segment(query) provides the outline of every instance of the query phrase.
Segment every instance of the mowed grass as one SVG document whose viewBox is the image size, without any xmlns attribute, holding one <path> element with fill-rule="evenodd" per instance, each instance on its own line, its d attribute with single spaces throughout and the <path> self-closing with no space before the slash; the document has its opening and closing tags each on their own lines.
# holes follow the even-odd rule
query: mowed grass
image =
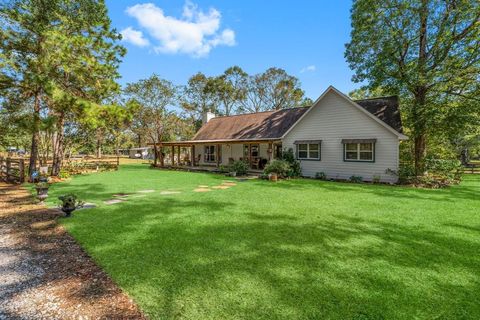
<svg viewBox="0 0 480 320">
<path fill-rule="evenodd" d="M 217 185 L 227 179 L 221 175 L 154 170 L 139 164 L 122 166 L 119 171 L 74 177 L 70 182 L 53 185 L 50 191 L 50 199 L 67 192 L 75 192 L 84 200 L 99 203 L 99 207 L 74 213 L 73 218 L 60 220 L 89 253 L 140 306 L 153 319 L 459 319 L 480 319 L 480 176 L 466 176 L 461 185 L 442 190 L 423 190 L 403 187 L 330 182 L 302 179 L 273 183 L 260 180 L 241 182 L 229 189 L 200 193 L 192 192 L 199 185 Z M 153 193 L 118 204 L 107 206 L 102 203 L 116 193 L 130 193 L 153 188 Z M 180 195 L 160 195 L 161 190 L 180 191 Z"/>
</svg>

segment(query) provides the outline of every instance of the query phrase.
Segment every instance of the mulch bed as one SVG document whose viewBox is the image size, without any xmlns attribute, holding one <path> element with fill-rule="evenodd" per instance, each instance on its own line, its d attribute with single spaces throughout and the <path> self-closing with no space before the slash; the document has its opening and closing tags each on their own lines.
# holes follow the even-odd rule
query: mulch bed
<svg viewBox="0 0 480 320">
<path fill-rule="evenodd" d="M 47 209 L 41 205 L 35 204 L 29 192 L 19 186 L 0 184 L 0 319 L 146 319 L 134 302 L 101 270 L 56 220 L 61 214 L 56 210 Z"/>
</svg>

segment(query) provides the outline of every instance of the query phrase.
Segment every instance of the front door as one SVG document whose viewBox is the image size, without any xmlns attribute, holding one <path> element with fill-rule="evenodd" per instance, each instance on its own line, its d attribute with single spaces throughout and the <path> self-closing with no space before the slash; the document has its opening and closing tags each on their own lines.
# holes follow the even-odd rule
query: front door
<svg viewBox="0 0 480 320">
<path fill-rule="evenodd" d="M 248 162 L 251 169 L 259 169 L 260 157 L 260 153 L 259 144 L 245 144 L 244 147 L 244 160 Z"/>
</svg>

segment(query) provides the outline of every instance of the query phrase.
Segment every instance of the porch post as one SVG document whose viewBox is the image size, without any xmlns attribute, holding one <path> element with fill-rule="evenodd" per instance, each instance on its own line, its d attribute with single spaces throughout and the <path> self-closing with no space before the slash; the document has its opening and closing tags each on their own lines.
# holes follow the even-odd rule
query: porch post
<svg viewBox="0 0 480 320">
<path fill-rule="evenodd" d="M 268 150 L 267 149 L 269 159 L 269 162 L 271 162 L 273 158 L 273 143 L 271 142 L 269 142 L 268 146 Z M 270 151 L 269 153 L 268 151 L 269 149 Z"/>
<path fill-rule="evenodd" d="M 177 158 L 178 166 L 182 165 L 181 164 L 181 160 L 180 160 L 181 158 L 181 154 L 180 156 L 181 151 L 181 147 L 179 144 L 178 149 L 178 156 Z"/>
<path fill-rule="evenodd" d="M 219 157 L 220 153 L 219 147 L 220 149 L 220 145 L 217 144 L 216 153 L 216 164 L 218 168 L 219 166 L 220 161 Z"/>
<path fill-rule="evenodd" d="M 249 167 L 252 168 L 252 155 L 251 148 L 252 144 L 250 143 L 248 144 L 249 158 Z"/>
<path fill-rule="evenodd" d="M 172 161 L 171 165 L 173 168 L 174 164 L 174 160 L 175 152 L 173 144 L 171 147 L 171 163 Z"/>
<path fill-rule="evenodd" d="M 194 166 L 195 166 L 195 145 L 192 145 L 191 148 L 191 165 Z"/>
<path fill-rule="evenodd" d="M 162 167 L 166 166 L 164 164 L 163 148 L 162 144 L 161 146 L 160 144 L 159 153 L 161 164 Z"/>
</svg>

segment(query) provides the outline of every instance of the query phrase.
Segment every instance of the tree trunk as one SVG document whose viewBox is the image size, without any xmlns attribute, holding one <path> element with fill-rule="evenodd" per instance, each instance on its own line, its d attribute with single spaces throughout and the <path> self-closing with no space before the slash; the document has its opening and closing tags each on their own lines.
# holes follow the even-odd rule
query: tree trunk
<svg viewBox="0 0 480 320">
<path fill-rule="evenodd" d="M 96 151 L 96 156 L 97 158 L 101 158 L 102 156 L 101 143 L 102 145 L 101 140 L 101 138 L 97 138 Z"/>
<path fill-rule="evenodd" d="M 140 134 L 138 134 L 137 137 L 137 143 L 138 143 L 137 147 L 140 148 L 142 147 L 142 138 Z"/>
<path fill-rule="evenodd" d="M 38 92 L 35 96 L 34 103 L 32 131 L 32 139 L 30 153 L 29 167 L 28 171 L 29 179 L 31 180 L 32 175 L 36 168 L 38 157 L 39 134 L 40 122 L 40 95 Z"/>
<path fill-rule="evenodd" d="M 426 99 L 426 92 L 425 88 L 418 87 L 412 112 L 413 118 L 414 152 L 415 170 L 416 177 L 417 176 L 423 175 L 425 171 L 424 161 L 426 154 L 426 121 L 425 117 Z"/>
<path fill-rule="evenodd" d="M 425 174 L 424 160 L 426 155 L 426 118 L 425 113 L 427 92 L 427 88 L 425 84 L 426 80 L 427 47 L 427 34 L 428 5 L 427 0 L 421 0 L 420 17 L 419 44 L 418 67 L 418 83 L 415 89 L 415 98 L 413 114 L 414 127 L 414 144 L 415 172 L 417 176 Z"/>
<path fill-rule="evenodd" d="M 59 116 L 57 124 L 55 151 L 53 158 L 52 171 L 52 176 L 58 176 L 60 172 L 61 169 L 64 156 L 64 117 L 66 116 L 62 112 Z"/>
<path fill-rule="evenodd" d="M 158 162 L 158 148 L 156 143 L 155 142 L 153 146 L 154 148 L 154 167 L 156 167 Z"/>
</svg>

